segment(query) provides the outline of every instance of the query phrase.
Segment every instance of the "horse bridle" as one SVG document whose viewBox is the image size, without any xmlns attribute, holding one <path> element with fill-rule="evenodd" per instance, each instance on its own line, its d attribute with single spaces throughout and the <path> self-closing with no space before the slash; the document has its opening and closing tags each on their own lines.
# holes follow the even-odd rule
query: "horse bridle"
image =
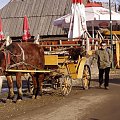
<svg viewBox="0 0 120 120">
<path fill-rule="evenodd" d="M 17 67 L 21 65 L 25 65 L 27 69 L 27 66 L 30 66 L 34 69 L 39 69 L 33 65 L 29 64 L 25 62 L 25 54 L 24 49 L 20 46 L 21 45 L 17 43 L 18 47 L 20 48 L 21 52 L 19 55 L 16 55 L 9 50 L 8 50 L 4 48 L 4 53 L 6 57 L 7 55 L 7 60 L 5 57 L 6 63 L 5 67 L 6 65 L 6 72 L 9 68 L 10 69 L 14 67 Z M 9 56 L 8 58 L 9 55 L 11 60 L 11 56 L 16 56 L 14 57 L 22 56 L 21 59 L 21 61 L 17 63 L 13 60 L 13 61 L 15 64 L 10 65 L 10 63 L 8 63 L 9 59 L 8 61 Z M 3 71 L 3 69 L 1 66 L 0 69 L 1 70 Z"/>
<path fill-rule="evenodd" d="M 3 74 L 3 69 L 4 68 L 0 67 L 0 70 Z"/>
<path fill-rule="evenodd" d="M 24 52 L 23 48 L 17 43 L 18 47 L 20 48 L 21 52 L 19 55 L 16 55 L 9 50 L 5 49 L 7 48 L 2 47 L 2 51 L 4 55 L 5 59 L 5 68 L 6 70 L 13 67 L 17 66 L 23 63 L 25 59 Z M 11 57 L 9 56 L 14 56 L 19 57 L 17 56 L 22 56 L 22 57 L 21 61 L 23 61 L 18 63 L 13 62 L 16 64 L 10 65 L 10 61 Z M 0 67 L 0 70 L 3 72 L 4 71 L 2 67 Z M 14 60 L 13 59 L 13 61 L 14 61 Z"/>
<path fill-rule="evenodd" d="M 3 55 L 4 53 L 5 59 L 5 70 L 7 66 L 7 65 L 11 63 L 7 61 L 10 61 L 9 54 L 7 51 L 6 53 L 4 48 L 2 51 Z M 3 74 L 4 70 L 3 67 L 0 67 L 0 70 Z"/>
</svg>

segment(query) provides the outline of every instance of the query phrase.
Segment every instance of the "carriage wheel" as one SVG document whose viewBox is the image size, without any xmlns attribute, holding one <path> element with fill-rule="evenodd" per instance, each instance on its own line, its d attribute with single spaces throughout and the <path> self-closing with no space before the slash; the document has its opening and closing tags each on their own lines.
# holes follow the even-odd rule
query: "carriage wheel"
<svg viewBox="0 0 120 120">
<path fill-rule="evenodd" d="M 90 85 L 91 78 L 91 74 L 90 67 L 87 65 L 84 66 L 83 74 L 82 83 L 83 89 L 89 89 Z"/>
<path fill-rule="evenodd" d="M 65 96 L 69 94 L 71 92 L 72 86 L 72 78 L 71 80 L 70 76 L 62 76 L 60 79 L 60 88 L 61 94 Z"/>
</svg>

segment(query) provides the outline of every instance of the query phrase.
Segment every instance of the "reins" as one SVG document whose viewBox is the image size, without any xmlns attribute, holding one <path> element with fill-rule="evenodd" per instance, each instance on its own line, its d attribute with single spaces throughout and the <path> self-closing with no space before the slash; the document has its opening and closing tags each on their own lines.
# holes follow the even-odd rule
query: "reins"
<svg viewBox="0 0 120 120">
<path fill-rule="evenodd" d="M 9 57 L 7 57 L 7 59 L 5 58 L 6 61 L 6 70 L 16 67 L 19 67 L 20 65 L 24 65 L 26 67 L 26 69 L 28 69 L 27 66 L 29 66 L 32 67 L 33 69 L 40 69 L 39 68 L 33 65 L 29 64 L 25 62 L 25 52 L 24 49 L 22 48 L 22 46 L 20 46 L 20 44 L 17 43 L 18 47 L 19 47 L 21 52 L 19 55 L 16 55 L 10 51 L 10 50 L 4 49 L 5 54 L 7 54 L 7 56 L 9 56 Z M 19 57 L 20 58 L 20 62 L 18 62 L 16 63 L 16 61 L 12 58 L 12 55 L 13 57 L 16 57 L 16 58 Z M 10 65 L 10 62 L 9 61 L 12 60 L 15 64 Z M 8 55 L 8 54 L 10 54 Z M 9 59 L 9 60 L 8 60 Z"/>
</svg>

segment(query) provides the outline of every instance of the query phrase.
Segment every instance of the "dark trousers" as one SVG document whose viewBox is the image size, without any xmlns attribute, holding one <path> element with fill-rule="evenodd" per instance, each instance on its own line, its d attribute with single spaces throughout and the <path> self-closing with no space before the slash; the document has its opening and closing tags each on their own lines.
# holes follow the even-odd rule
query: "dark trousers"
<svg viewBox="0 0 120 120">
<path fill-rule="evenodd" d="M 105 76 L 104 85 L 105 87 L 109 86 L 109 79 L 110 67 L 108 67 L 104 69 L 99 69 L 99 84 L 102 85 L 103 83 L 103 76 L 105 72 Z"/>
</svg>

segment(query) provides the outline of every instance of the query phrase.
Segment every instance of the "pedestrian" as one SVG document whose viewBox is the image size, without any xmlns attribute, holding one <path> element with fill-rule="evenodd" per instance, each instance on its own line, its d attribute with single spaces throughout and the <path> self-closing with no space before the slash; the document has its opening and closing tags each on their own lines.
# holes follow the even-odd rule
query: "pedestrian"
<svg viewBox="0 0 120 120">
<path fill-rule="evenodd" d="M 100 48 L 99 49 L 95 51 L 95 57 L 97 60 L 98 67 L 99 71 L 99 86 L 101 89 L 103 82 L 104 84 L 105 89 L 109 89 L 109 77 L 110 69 L 112 61 L 112 54 L 110 49 L 108 48 L 107 47 L 106 43 L 105 42 L 101 42 L 100 44 Z M 105 74 L 105 79 L 103 79 L 103 75 Z"/>
</svg>

